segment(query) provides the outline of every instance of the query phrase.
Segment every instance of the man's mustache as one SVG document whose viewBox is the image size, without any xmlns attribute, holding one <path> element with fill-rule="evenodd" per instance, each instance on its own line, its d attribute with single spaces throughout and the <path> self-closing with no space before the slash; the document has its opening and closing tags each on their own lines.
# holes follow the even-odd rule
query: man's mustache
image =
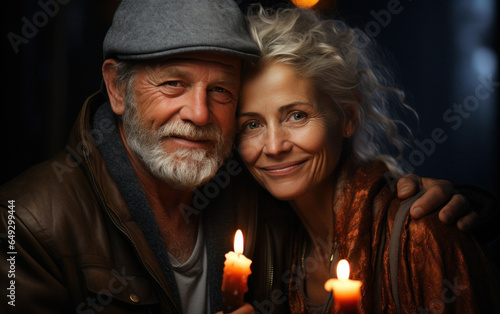
<svg viewBox="0 0 500 314">
<path fill-rule="evenodd" d="M 156 133 L 159 138 L 170 137 L 181 137 L 190 140 L 198 141 L 203 140 L 213 141 L 218 142 L 223 140 L 222 132 L 219 128 L 212 124 L 205 126 L 200 127 L 189 123 L 181 122 L 171 122 L 165 124 L 158 129 Z"/>
</svg>

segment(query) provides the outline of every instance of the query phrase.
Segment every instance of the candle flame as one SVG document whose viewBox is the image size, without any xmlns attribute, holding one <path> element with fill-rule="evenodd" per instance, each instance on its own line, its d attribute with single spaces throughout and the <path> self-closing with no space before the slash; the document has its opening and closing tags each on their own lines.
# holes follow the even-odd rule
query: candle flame
<svg viewBox="0 0 500 314">
<path fill-rule="evenodd" d="M 239 229 L 238 229 L 235 235 L 234 242 L 234 250 L 236 254 L 241 254 L 243 253 L 244 243 L 242 231 Z"/>
<path fill-rule="evenodd" d="M 337 266 L 337 278 L 340 280 L 347 280 L 349 277 L 350 269 L 348 261 L 344 259 L 340 260 Z"/>
</svg>

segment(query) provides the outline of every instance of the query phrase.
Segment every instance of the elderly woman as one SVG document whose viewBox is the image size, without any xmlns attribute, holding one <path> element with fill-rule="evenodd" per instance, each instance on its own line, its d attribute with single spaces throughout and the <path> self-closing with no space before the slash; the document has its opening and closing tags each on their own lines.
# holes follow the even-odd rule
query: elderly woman
<svg viewBox="0 0 500 314">
<path fill-rule="evenodd" d="M 405 125 L 390 115 L 393 110 L 411 110 L 403 101 L 403 92 L 389 86 L 386 74 L 373 61 L 368 37 L 339 21 L 320 21 L 309 10 L 287 9 L 269 13 L 261 8 L 258 13 L 249 15 L 250 30 L 261 51 L 262 57 L 247 73 L 237 117 L 239 132 L 239 149 L 242 160 L 257 182 L 278 199 L 288 201 L 301 221 L 305 231 L 293 232 L 293 247 L 289 270 L 294 280 L 283 281 L 282 291 L 287 291 L 288 308 L 294 313 L 330 313 L 336 311 L 331 295 L 324 290 L 324 282 L 335 276 L 334 267 L 339 259 L 347 259 L 351 266 L 351 278 L 362 281 L 360 309 L 364 312 L 417 312 L 421 310 L 473 312 L 500 309 L 498 284 L 481 249 L 470 235 L 438 221 L 437 213 L 416 221 L 398 213 L 403 207 L 390 183 L 404 172 L 390 152 L 395 150 L 402 154 L 406 142 L 399 130 L 409 131 Z"/>
</svg>

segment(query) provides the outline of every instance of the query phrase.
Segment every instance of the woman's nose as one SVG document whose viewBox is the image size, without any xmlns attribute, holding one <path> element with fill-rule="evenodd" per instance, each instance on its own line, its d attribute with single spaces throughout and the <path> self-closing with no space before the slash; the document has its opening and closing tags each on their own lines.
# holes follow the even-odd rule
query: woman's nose
<svg viewBox="0 0 500 314">
<path fill-rule="evenodd" d="M 290 151 L 292 147 L 292 143 L 289 141 L 287 132 L 278 126 L 276 127 L 272 126 L 274 127 L 269 127 L 266 133 L 266 137 L 263 152 L 269 155 L 278 155 Z"/>
</svg>

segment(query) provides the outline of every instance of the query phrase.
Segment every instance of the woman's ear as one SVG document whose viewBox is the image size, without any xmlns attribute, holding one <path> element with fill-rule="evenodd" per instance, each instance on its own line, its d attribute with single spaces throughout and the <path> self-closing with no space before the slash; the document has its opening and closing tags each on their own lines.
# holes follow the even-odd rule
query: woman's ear
<svg viewBox="0 0 500 314">
<path fill-rule="evenodd" d="M 361 101 L 361 98 L 358 92 L 353 96 L 355 96 L 355 102 L 344 108 L 343 134 L 343 138 L 350 138 L 356 131 L 359 124 L 359 105 Z"/>
<path fill-rule="evenodd" d="M 122 115 L 124 111 L 125 107 L 124 96 L 125 91 L 123 87 L 116 86 L 116 80 L 117 72 L 116 67 L 117 61 L 113 59 L 106 59 L 102 66 L 102 72 L 107 91 L 112 109 L 116 115 Z"/>
</svg>

